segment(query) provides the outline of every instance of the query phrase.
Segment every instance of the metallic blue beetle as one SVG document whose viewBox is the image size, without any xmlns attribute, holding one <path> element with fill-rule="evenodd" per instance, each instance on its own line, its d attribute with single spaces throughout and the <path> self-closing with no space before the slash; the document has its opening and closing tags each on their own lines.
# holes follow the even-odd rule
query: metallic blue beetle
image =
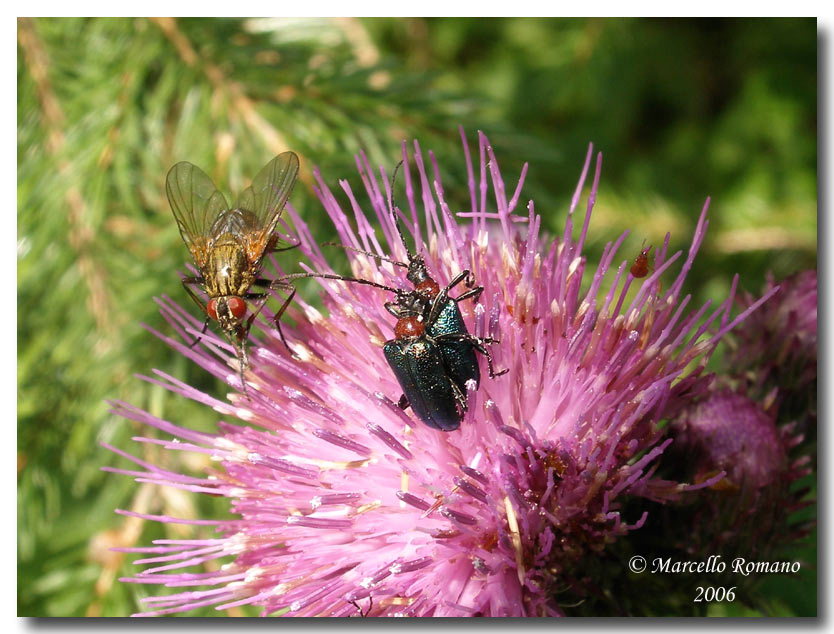
<svg viewBox="0 0 834 634">
<path fill-rule="evenodd" d="M 287 277 L 315 277 L 353 282 L 373 286 L 394 293 L 397 299 L 385 303 L 385 308 L 398 319 L 395 329 L 395 337 L 384 344 L 383 352 L 403 391 L 398 404 L 403 410 L 410 406 L 417 416 L 430 427 L 443 431 L 453 431 L 459 428 L 462 419 L 467 410 L 467 382 L 474 381 L 473 389 L 477 389 L 480 383 L 480 370 L 475 350 L 487 356 L 490 379 L 505 374 L 507 370 L 495 372 L 491 355 L 486 345 L 498 342 L 492 338 L 481 338 L 469 334 L 457 303 L 466 299 L 478 299 L 484 287 L 471 288 L 457 297 L 450 297 L 448 292 L 465 280 L 467 286 L 472 286 L 470 270 L 463 270 L 442 289 L 429 275 L 422 258 L 409 253 L 409 264 L 401 263 L 370 253 L 365 254 L 409 268 L 408 278 L 416 287 L 408 291 L 387 286 L 367 280 L 322 273 L 292 275 Z"/>
<path fill-rule="evenodd" d="M 317 277 L 347 281 L 373 286 L 394 293 L 397 299 L 385 303 L 385 308 L 398 319 L 395 329 L 395 337 L 384 344 L 384 354 L 403 391 L 398 404 L 403 410 L 410 406 L 416 415 L 428 426 L 443 431 L 457 430 L 467 410 L 467 383 L 473 381 L 476 390 L 480 382 L 480 371 L 476 351 L 486 356 L 491 379 L 508 371 L 495 372 L 491 355 L 486 345 L 499 342 L 491 338 L 481 338 L 469 334 L 457 303 L 467 299 L 477 300 L 484 287 L 473 287 L 474 281 L 469 270 L 462 271 L 443 288 L 429 275 L 423 257 L 410 251 L 401 230 L 398 217 L 394 209 L 393 200 L 389 197 L 389 204 L 397 231 L 408 256 L 408 262 L 401 262 L 343 245 L 338 246 L 409 269 L 406 278 L 415 286 L 409 291 L 383 285 L 367 280 L 328 274 L 300 274 L 287 277 Z M 449 292 L 463 281 L 469 290 L 457 297 L 450 297 Z"/>
<path fill-rule="evenodd" d="M 472 288 L 457 297 L 449 297 L 449 291 L 465 280 L 471 286 L 470 271 L 464 270 L 442 289 L 428 274 L 422 257 L 409 255 L 409 279 L 415 286 L 415 290 L 406 293 L 400 292 L 395 302 L 386 303 L 386 309 L 399 319 L 395 327 L 395 338 L 386 342 L 382 350 L 404 392 L 398 404 L 404 409 L 410 405 L 415 414 L 426 424 L 442 431 L 457 430 L 467 409 L 467 383 L 473 380 L 475 390 L 481 381 L 476 349 L 487 357 L 491 379 L 503 373 L 494 373 L 491 355 L 485 345 L 495 343 L 492 338 L 480 338 L 469 334 L 457 303 L 468 298 L 477 299 L 484 288 Z"/>
</svg>

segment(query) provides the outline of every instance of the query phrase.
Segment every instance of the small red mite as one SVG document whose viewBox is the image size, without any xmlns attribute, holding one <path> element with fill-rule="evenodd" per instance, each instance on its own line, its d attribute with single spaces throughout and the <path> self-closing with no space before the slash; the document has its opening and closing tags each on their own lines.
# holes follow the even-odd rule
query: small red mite
<svg viewBox="0 0 834 634">
<path fill-rule="evenodd" d="M 632 276 L 636 278 L 644 278 L 648 273 L 649 269 L 648 254 L 651 249 L 651 245 L 648 247 L 642 248 L 641 252 L 635 259 L 634 263 L 630 269 Z"/>
</svg>

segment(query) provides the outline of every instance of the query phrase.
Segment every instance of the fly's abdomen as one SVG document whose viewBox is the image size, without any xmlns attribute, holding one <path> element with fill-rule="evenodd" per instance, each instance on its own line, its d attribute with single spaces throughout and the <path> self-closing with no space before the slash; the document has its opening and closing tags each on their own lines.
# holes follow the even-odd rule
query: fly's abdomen
<svg viewBox="0 0 834 634">
<path fill-rule="evenodd" d="M 452 431 L 458 429 L 462 416 L 450 378 L 447 374 L 442 353 L 437 346 L 423 338 L 413 340 L 389 340 L 384 347 L 384 354 L 415 414 L 425 423 L 431 427 L 443 431 Z"/>
</svg>

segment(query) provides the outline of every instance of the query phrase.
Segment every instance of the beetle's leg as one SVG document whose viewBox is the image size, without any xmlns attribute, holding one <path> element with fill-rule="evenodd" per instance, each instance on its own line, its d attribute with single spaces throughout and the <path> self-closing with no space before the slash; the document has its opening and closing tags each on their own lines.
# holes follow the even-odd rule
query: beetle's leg
<svg viewBox="0 0 834 634">
<path fill-rule="evenodd" d="M 480 343 L 473 342 L 473 346 L 487 358 L 489 374 L 492 379 L 507 373 L 510 368 L 505 368 L 499 372 L 495 372 L 493 364 L 493 360 L 488 348 L 482 345 L 484 343 L 489 344 L 500 343 L 500 342 L 491 338 L 480 339 Z"/>
<path fill-rule="evenodd" d="M 472 285 L 468 283 L 471 278 L 470 270 L 464 269 L 449 282 L 439 293 L 432 303 L 430 313 L 428 317 L 427 323 L 431 324 L 436 320 L 447 298 L 451 299 L 457 303 L 466 299 L 471 298 L 477 299 L 483 291 L 483 287 L 478 287 L 467 291 L 455 298 L 449 298 L 449 291 L 466 279 L 468 287 Z"/>
<path fill-rule="evenodd" d="M 207 314 L 207 309 L 206 305 L 193 289 L 192 286 L 204 284 L 205 280 L 201 277 L 187 277 L 182 279 L 183 286 L 189 295 L 201 309 L 201 310 L 206 316 L 200 335 L 188 346 L 192 348 L 201 340 L 202 336 L 206 331 L 211 319 Z"/>
<path fill-rule="evenodd" d="M 501 342 L 490 337 L 480 338 L 467 333 L 443 333 L 432 338 L 436 341 L 458 341 L 470 343 L 474 348 L 486 356 L 488 362 L 490 378 L 495 378 L 509 372 L 509 367 L 495 373 L 493 363 L 491 354 L 484 344 L 495 344 Z"/>
<path fill-rule="evenodd" d="M 447 292 L 462 282 L 462 281 L 470 279 L 471 273 L 468 269 L 464 269 L 455 276 L 445 287 Z"/>
<path fill-rule="evenodd" d="M 463 414 L 467 413 L 468 407 L 466 394 L 463 393 L 454 381 L 449 380 L 449 383 L 454 393 L 454 397 Z"/>
<path fill-rule="evenodd" d="M 481 287 L 477 287 L 473 288 L 475 281 L 470 270 L 465 269 L 454 278 L 445 289 L 447 296 L 449 291 L 463 280 L 466 287 L 469 289 L 457 297 L 452 299 L 456 302 L 464 301 L 471 298 L 477 302 L 479 297 L 485 288 Z"/>
<path fill-rule="evenodd" d="M 470 298 L 472 298 L 474 302 L 477 302 L 480 296 L 484 289 L 484 287 L 480 286 L 479 287 L 473 288 L 465 292 L 459 296 L 452 299 L 456 302 L 460 302 Z"/>
<path fill-rule="evenodd" d="M 410 404 L 405 394 L 402 394 L 397 404 L 397 405 L 400 409 L 404 410 L 408 408 Z"/>
<path fill-rule="evenodd" d="M 385 309 L 391 314 L 398 319 L 399 319 L 403 316 L 404 312 L 396 302 L 385 302 L 384 305 Z"/>
</svg>

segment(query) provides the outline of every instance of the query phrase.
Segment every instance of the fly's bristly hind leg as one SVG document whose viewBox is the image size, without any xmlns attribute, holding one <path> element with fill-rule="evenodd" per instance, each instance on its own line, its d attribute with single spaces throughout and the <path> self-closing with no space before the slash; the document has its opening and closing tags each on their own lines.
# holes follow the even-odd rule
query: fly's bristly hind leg
<svg viewBox="0 0 834 634">
<path fill-rule="evenodd" d="M 211 319 L 207 314 L 207 306 L 197 294 L 192 287 L 204 285 L 205 280 L 201 277 L 186 277 L 182 279 L 182 284 L 189 295 L 197 304 L 206 316 L 204 323 L 199 335 L 188 347 L 193 348 L 201 340 L 202 336 L 206 332 Z"/>
<path fill-rule="evenodd" d="M 280 289 L 289 291 L 289 295 L 283 302 L 273 319 L 274 325 L 278 331 L 280 339 L 286 348 L 291 352 L 281 328 L 280 320 L 286 310 L 292 301 L 296 292 L 295 287 L 291 284 L 280 279 L 273 280 L 265 278 L 257 278 L 252 284 L 271 290 Z M 262 300 L 257 309 L 249 319 L 250 324 L 260 312 L 269 297 L 269 293 L 248 293 L 245 297 L 252 300 Z"/>
<path fill-rule="evenodd" d="M 281 318 L 293 299 L 297 289 L 291 284 L 276 279 L 269 288 L 281 288 L 285 290 L 289 289 L 289 293 L 276 314 L 273 320 L 276 328 L 278 330 L 279 336 L 285 347 L 288 351 L 292 352 L 284 336 L 280 323 Z"/>
</svg>

